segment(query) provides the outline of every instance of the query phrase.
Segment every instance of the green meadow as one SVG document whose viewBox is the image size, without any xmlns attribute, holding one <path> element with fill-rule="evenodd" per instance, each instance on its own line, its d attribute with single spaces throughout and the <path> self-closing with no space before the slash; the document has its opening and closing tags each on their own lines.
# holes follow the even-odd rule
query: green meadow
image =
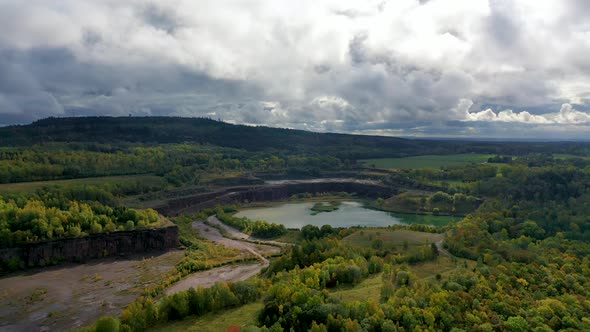
<svg viewBox="0 0 590 332">
<path fill-rule="evenodd" d="M 427 155 L 397 158 L 388 158 L 368 159 L 360 160 L 361 163 L 370 166 L 374 165 L 376 168 L 391 169 L 423 169 L 428 168 L 437 169 L 443 167 L 448 167 L 461 166 L 473 163 L 478 164 L 487 163 L 488 158 L 493 157 L 493 155 L 487 154 L 456 154 L 452 155 Z"/>
</svg>

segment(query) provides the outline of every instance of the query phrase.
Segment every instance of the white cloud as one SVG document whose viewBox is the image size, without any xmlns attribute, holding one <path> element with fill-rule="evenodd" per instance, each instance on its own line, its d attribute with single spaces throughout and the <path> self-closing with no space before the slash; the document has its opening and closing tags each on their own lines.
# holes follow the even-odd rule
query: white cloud
<svg viewBox="0 0 590 332">
<path fill-rule="evenodd" d="M 526 111 L 516 112 L 510 109 L 501 111 L 496 113 L 490 109 L 477 112 L 469 112 L 468 109 L 463 109 L 465 112 L 463 121 L 504 122 L 512 122 L 530 124 L 549 124 L 572 125 L 586 124 L 590 123 L 590 114 L 573 109 L 572 105 L 566 103 L 561 106 L 560 110 L 556 113 L 532 114 Z"/>
<path fill-rule="evenodd" d="M 587 4 L 575 0 L 519 1 L 457 0 L 453 1 L 381 0 L 270 1 L 238 0 L 196 1 L 128 0 L 81 1 L 77 0 L 0 0 L 0 76 L 4 75 L 2 62 L 26 68 L 37 91 L 32 100 L 48 95 L 65 109 L 86 108 L 101 114 L 175 114 L 199 116 L 213 114 L 225 120 L 323 130 L 399 132 L 399 123 L 406 123 L 406 129 L 425 127 L 420 133 L 437 128 L 447 121 L 521 123 L 531 125 L 577 125 L 588 122 L 587 112 L 567 108 L 551 113 L 550 107 L 563 104 L 587 105 L 590 100 L 590 68 L 585 55 L 590 53 L 590 42 Z M 9 91 L 0 78 L 0 113 L 35 112 L 19 91 Z M 48 64 L 38 50 L 63 49 L 72 57 Z M 510 109 L 536 109 L 532 111 L 515 112 Z M 376 123 L 385 128 L 372 128 Z"/>
</svg>

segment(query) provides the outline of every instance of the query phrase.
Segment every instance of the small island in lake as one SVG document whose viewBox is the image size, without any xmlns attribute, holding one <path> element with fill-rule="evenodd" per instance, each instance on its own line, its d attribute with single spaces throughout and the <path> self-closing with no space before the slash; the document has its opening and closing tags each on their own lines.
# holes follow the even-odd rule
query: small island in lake
<svg viewBox="0 0 590 332">
<path fill-rule="evenodd" d="M 333 201 L 329 202 L 321 202 L 315 203 L 311 209 L 311 215 L 316 215 L 323 212 L 332 212 L 338 210 L 341 204 L 341 202 L 337 201 Z"/>
</svg>

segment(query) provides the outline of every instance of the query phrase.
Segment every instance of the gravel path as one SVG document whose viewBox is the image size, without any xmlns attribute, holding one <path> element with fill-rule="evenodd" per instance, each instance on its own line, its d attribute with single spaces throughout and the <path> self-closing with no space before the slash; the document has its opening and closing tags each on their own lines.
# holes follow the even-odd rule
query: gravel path
<svg viewBox="0 0 590 332">
<path fill-rule="evenodd" d="M 192 287 L 196 288 L 200 286 L 205 288 L 213 285 L 217 282 L 233 282 L 242 281 L 257 275 L 261 270 L 269 265 L 269 260 L 264 256 L 279 253 L 281 249 L 277 245 L 283 246 L 286 244 L 274 241 L 260 241 L 224 224 L 214 216 L 208 218 L 208 223 L 216 227 L 210 226 L 201 221 L 196 221 L 192 223 L 192 227 L 199 232 L 199 234 L 208 240 L 221 244 L 227 247 L 236 249 L 247 252 L 257 257 L 260 262 L 256 263 L 223 266 L 205 271 L 197 272 L 192 274 L 185 279 L 175 284 L 166 290 L 166 294 L 170 294 L 188 289 Z M 218 228 L 223 229 L 231 238 L 225 237 L 222 235 Z M 254 243 L 244 241 L 244 240 L 260 242 Z"/>
<path fill-rule="evenodd" d="M 267 244 L 273 246 L 285 246 L 290 245 L 286 243 L 269 240 L 264 240 L 253 237 L 241 232 L 234 228 L 221 222 L 216 216 L 211 216 L 207 219 L 208 223 L 209 223 L 222 228 L 233 238 L 246 240 L 258 242 L 262 244 Z"/>
<path fill-rule="evenodd" d="M 197 221 L 192 224 L 193 229 L 197 230 L 200 234 L 208 240 L 221 244 L 229 248 L 234 248 L 242 251 L 246 251 L 255 256 L 264 264 L 268 266 L 268 260 L 262 255 L 267 254 L 271 254 L 280 252 L 280 249 L 275 247 L 259 245 L 223 237 L 218 229 L 207 225 L 202 222 Z"/>
<path fill-rule="evenodd" d="M 256 264 L 234 265 L 221 267 L 199 272 L 192 274 L 187 278 L 175 284 L 166 290 L 166 294 L 170 294 L 186 290 L 192 287 L 196 288 L 200 286 L 204 288 L 211 287 L 217 282 L 234 282 L 246 280 L 258 274 L 268 264 L 264 264 L 254 263 Z"/>
<path fill-rule="evenodd" d="M 435 244 L 437 247 L 439 254 L 444 256 L 451 257 L 455 257 L 443 247 L 443 243 L 444 239 L 445 238 L 438 240 Z"/>
</svg>

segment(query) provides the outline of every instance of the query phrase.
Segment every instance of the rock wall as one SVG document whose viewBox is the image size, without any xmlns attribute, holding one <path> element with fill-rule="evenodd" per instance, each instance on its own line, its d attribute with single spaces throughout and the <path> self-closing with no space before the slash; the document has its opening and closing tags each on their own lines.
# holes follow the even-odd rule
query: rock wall
<svg viewBox="0 0 590 332">
<path fill-rule="evenodd" d="M 294 181 L 293 183 L 287 183 L 283 184 L 245 187 L 237 187 L 229 188 L 219 191 L 171 200 L 165 204 L 154 208 L 160 213 L 167 216 L 175 216 L 184 213 L 194 213 L 207 208 L 211 208 L 220 205 L 243 202 L 268 201 L 282 200 L 287 199 L 293 195 L 303 193 L 340 192 L 356 193 L 361 196 L 374 198 L 381 197 L 389 197 L 397 192 L 389 187 L 373 183 L 358 181 L 353 181 L 299 182 Z"/>
<path fill-rule="evenodd" d="M 24 244 L 18 247 L 0 249 L 1 270 L 6 271 L 15 268 L 17 263 L 23 268 L 52 265 L 64 262 L 84 262 L 89 259 L 143 253 L 154 251 L 161 251 L 179 247 L 178 230 L 177 225 L 170 225 L 160 228 L 135 230 L 131 231 L 122 231 L 110 233 L 92 234 L 84 237 L 60 239 Z"/>
</svg>

